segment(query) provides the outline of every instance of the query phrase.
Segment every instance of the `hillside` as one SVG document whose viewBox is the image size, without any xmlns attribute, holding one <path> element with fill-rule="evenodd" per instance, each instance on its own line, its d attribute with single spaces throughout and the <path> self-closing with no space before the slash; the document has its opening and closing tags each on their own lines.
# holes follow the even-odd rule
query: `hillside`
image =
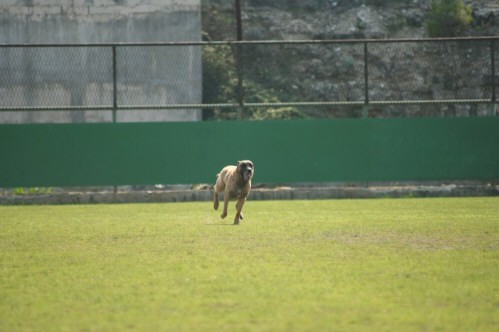
<svg viewBox="0 0 499 332">
<path fill-rule="evenodd" d="M 323 0 L 291 1 L 250 0 L 242 2 L 243 40 L 297 40 L 417 38 L 429 37 L 426 25 L 431 9 L 431 0 L 347 0 L 327 1 Z M 363 50 L 356 47 L 325 47 L 305 45 L 301 46 L 246 46 L 244 50 L 245 102 L 353 100 L 362 100 L 362 87 Z M 370 54 L 374 60 L 370 65 L 373 80 L 379 77 L 379 84 L 371 84 L 370 96 L 381 100 L 420 99 L 485 98 L 487 81 L 491 79 L 487 67 L 488 45 L 471 44 L 427 45 L 405 44 L 370 50 Z M 205 102 L 224 102 L 237 100 L 235 90 L 236 79 L 234 53 L 231 49 L 219 47 L 210 50 L 210 56 L 204 58 L 204 68 L 211 72 L 205 78 L 205 87 L 210 86 L 210 93 L 205 94 Z M 203 31 L 205 40 L 235 40 L 236 26 L 233 1 L 205 0 L 203 4 Z M 377 116 L 464 115 L 479 115 L 488 111 L 485 105 L 447 105 L 413 106 L 399 107 L 394 106 L 378 107 L 369 111 Z M 471 10 L 471 22 L 460 35 L 466 36 L 499 35 L 499 4 L 495 0 L 465 1 Z M 253 109 L 245 116 L 254 119 L 267 118 L 361 116 L 361 107 L 303 108 L 299 109 L 286 107 L 279 109 Z M 234 118 L 234 113 L 214 109 L 209 116 Z"/>
<path fill-rule="evenodd" d="M 272 39 L 330 39 L 351 37 L 382 38 L 418 38 L 427 36 L 424 25 L 431 7 L 431 0 L 306 0 L 302 1 L 294 0 L 290 1 L 282 0 L 242 0 L 244 39 L 249 40 Z M 214 40 L 234 39 L 235 33 L 233 0 L 203 0 L 203 30 Z M 472 7 L 473 22 L 465 35 L 499 35 L 499 3 L 495 0 L 477 0 L 464 2 Z"/>
</svg>

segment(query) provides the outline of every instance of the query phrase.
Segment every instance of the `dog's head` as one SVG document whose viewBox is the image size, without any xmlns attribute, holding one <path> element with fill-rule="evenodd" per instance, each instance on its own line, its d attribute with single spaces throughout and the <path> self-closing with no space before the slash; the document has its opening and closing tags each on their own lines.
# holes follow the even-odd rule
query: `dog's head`
<svg viewBox="0 0 499 332">
<path fill-rule="evenodd" d="M 244 161 L 239 161 L 237 165 L 237 170 L 238 172 L 245 181 L 250 181 L 254 173 L 254 166 L 252 161 L 248 160 L 242 160 Z"/>
</svg>

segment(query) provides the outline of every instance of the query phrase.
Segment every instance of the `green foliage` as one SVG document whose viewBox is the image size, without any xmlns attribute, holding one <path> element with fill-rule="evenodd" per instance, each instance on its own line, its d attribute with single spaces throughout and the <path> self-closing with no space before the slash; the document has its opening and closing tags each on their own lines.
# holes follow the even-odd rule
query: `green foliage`
<svg viewBox="0 0 499 332">
<path fill-rule="evenodd" d="M 428 32 L 431 37 L 452 37 L 462 35 L 470 25 L 472 21 L 472 9 L 471 5 L 465 5 L 463 0 L 433 0 L 431 11 L 426 22 L 426 27 Z"/>
<path fill-rule="evenodd" d="M 237 66 L 234 54 L 234 49 L 227 45 L 206 46 L 203 51 L 203 103 L 237 103 L 237 87 L 238 79 L 236 70 Z M 248 76 L 243 80 L 243 86 L 245 97 L 244 101 L 254 103 L 272 103 L 279 102 L 278 94 L 271 88 L 263 86 Z M 244 118 L 256 120 L 302 118 L 305 116 L 298 109 L 290 107 L 268 109 L 266 106 L 250 109 Z M 210 117 L 217 119 L 236 119 L 237 114 L 235 109 L 230 109 L 215 107 L 204 112 L 211 113 Z"/>
<path fill-rule="evenodd" d="M 459 199 L 405 199 L 248 202 L 245 206 L 245 219 L 240 226 L 231 226 L 232 220 L 221 220 L 209 202 L 196 203 L 0 207 L 0 317 L 0 331 L 198 331 L 338 331 L 494 331 L 497 326 L 497 240 L 499 233 L 497 219 L 499 198 L 463 198 Z"/>
<path fill-rule="evenodd" d="M 307 117 L 300 110 L 294 107 L 283 107 L 279 108 L 275 108 L 265 109 L 260 108 L 256 110 L 252 113 L 252 118 L 256 120 L 270 120 L 293 119 L 301 119 Z"/>
<path fill-rule="evenodd" d="M 13 189 L 12 192 L 15 195 L 37 195 L 48 194 L 52 193 L 52 188 L 39 187 L 35 187 L 27 188 L 18 187 Z"/>
<path fill-rule="evenodd" d="M 236 89 L 237 83 L 236 62 L 231 48 L 227 45 L 216 46 L 208 46 L 203 49 L 202 59 L 203 67 L 203 103 L 209 104 L 224 103 L 237 103 Z M 208 109 L 204 109 L 205 118 L 212 119 L 236 119 L 236 111 L 217 107 Z"/>
<path fill-rule="evenodd" d="M 234 88 L 236 85 L 237 80 L 235 60 L 231 48 L 227 45 L 221 45 L 219 46 L 210 46 L 204 47 L 202 56 L 203 70 L 203 103 L 220 103 L 235 102 L 236 97 Z"/>
</svg>

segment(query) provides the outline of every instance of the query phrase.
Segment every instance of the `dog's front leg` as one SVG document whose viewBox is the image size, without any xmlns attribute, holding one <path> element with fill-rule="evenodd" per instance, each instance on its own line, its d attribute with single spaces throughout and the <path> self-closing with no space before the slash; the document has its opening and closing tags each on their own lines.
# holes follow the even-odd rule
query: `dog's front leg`
<svg viewBox="0 0 499 332">
<path fill-rule="evenodd" d="M 242 207 L 241 202 L 242 200 L 242 204 L 244 204 L 246 200 L 245 198 L 243 199 L 238 199 L 236 205 L 236 212 L 240 210 L 239 215 L 240 220 L 243 220 L 244 218 L 242 211 Z"/>
<path fill-rule="evenodd" d="M 234 224 L 239 224 L 240 219 L 243 219 L 242 210 L 244 204 L 246 200 L 245 198 L 239 198 L 237 202 L 236 207 L 237 210 L 236 215 L 234 220 Z"/>
<path fill-rule="evenodd" d="M 224 194 L 224 204 L 223 211 L 221 215 L 221 217 L 222 219 L 226 217 L 227 215 L 228 206 L 229 200 L 229 196 L 230 196 L 228 191 L 226 190 Z"/>
</svg>

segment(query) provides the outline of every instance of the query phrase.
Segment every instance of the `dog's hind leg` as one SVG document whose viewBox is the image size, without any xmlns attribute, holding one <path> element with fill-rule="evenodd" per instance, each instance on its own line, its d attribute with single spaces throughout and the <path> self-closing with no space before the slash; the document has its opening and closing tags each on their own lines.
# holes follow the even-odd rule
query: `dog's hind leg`
<svg viewBox="0 0 499 332">
<path fill-rule="evenodd" d="M 221 215 L 221 218 L 224 219 L 227 215 L 228 199 L 225 199 L 224 197 L 224 206 L 223 211 Z"/>
<path fill-rule="evenodd" d="M 214 209 L 217 210 L 218 210 L 219 204 L 219 200 L 218 196 L 219 196 L 217 191 L 215 189 L 214 194 Z"/>
<path fill-rule="evenodd" d="M 217 174 L 217 178 L 216 183 L 214 187 L 214 209 L 217 210 L 218 210 L 219 204 L 219 192 L 223 191 L 225 188 L 225 186 L 223 182 L 220 178 L 220 174 Z"/>
<path fill-rule="evenodd" d="M 226 190 L 224 193 L 224 202 L 223 211 L 221 215 L 221 218 L 224 219 L 227 215 L 228 206 L 229 202 L 229 197 L 230 195 L 228 191 Z"/>
</svg>

